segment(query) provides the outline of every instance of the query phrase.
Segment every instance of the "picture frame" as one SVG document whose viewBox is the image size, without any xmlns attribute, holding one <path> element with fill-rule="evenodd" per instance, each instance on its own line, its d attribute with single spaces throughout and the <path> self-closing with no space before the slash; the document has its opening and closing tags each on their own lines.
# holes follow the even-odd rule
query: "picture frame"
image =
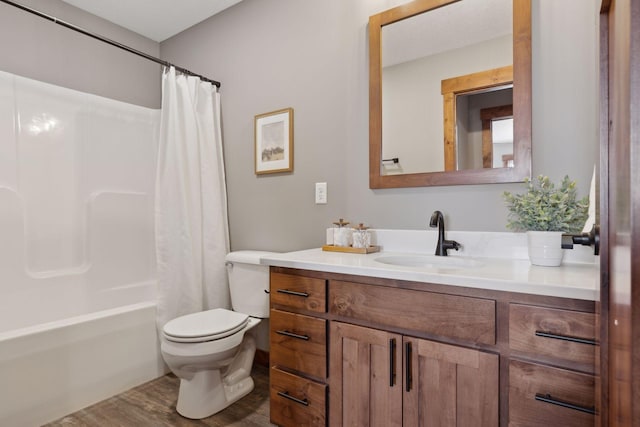
<svg viewBox="0 0 640 427">
<path fill-rule="evenodd" d="M 255 173 L 258 175 L 265 174 L 289 172 L 293 171 L 293 108 L 286 108 L 254 116 L 255 118 L 254 125 L 255 147 Z"/>
</svg>

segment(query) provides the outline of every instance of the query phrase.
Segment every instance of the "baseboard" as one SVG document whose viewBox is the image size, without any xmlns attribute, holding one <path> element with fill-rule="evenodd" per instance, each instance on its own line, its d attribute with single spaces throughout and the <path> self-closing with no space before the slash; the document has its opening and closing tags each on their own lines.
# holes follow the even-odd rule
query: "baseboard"
<svg viewBox="0 0 640 427">
<path fill-rule="evenodd" d="M 254 361 L 254 365 L 259 365 L 265 367 L 269 367 L 269 352 L 263 350 L 257 349 L 255 354 Z"/>
</svg>

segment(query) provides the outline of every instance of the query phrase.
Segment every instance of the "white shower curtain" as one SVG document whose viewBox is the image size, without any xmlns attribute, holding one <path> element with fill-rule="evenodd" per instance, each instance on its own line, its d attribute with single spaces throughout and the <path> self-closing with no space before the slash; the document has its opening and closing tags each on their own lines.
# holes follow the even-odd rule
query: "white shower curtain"
<svg viewBox="0 0 640 427">
<path fill-rule="evenodd" d="M 215 86 L 200 79 L 179 74 L 172 67 L 164 72 L 163 77 L 160 134 L 156 183 L 155 219 L 158 283 L 158 325 L 160 329 L 167 321 L 182 315 L 213 308 L 228 308 L 230 304 L 225 265 L 225 256 L 229 250 L 226 193 L 220 123 L 220 97 Z"/>
</svg>

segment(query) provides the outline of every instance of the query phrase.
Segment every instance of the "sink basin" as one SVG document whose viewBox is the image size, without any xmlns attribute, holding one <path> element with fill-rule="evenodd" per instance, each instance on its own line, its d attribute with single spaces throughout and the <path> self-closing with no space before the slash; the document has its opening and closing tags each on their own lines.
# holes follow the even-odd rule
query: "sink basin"
<svg viewBox="0 0 640 427">
<path fill-rule="evenodd" d="M 447 268 L 451 269 L 470 268 L 476 268 L 482 266 L 483 263 L 474 259 L 458 257 L 447 257 L 431 255 L 387 255 L 376 258 L 375 261 L 377 262 L 389 265 L 411 267 L 434 268 Z"/>
</svg>

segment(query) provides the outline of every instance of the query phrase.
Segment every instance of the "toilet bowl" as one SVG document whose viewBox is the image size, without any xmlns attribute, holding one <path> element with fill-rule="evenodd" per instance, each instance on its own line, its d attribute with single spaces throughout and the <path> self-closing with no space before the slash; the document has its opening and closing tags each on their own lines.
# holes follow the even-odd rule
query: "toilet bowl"
<svg viewBox="0 0 640 427">
<path fill-rule="evenodd" d="M 239 251 L 227 254 L 226 260 L 233 311 L 220 308 L 181 316 L 166 323 L 162 332 L 161 352 L 167 365 L 181 381 L 176 409 L 182 416 L 193 419 L 201 419 L 217 413 L 252 391 L 254 384 L 250 374 L 257 343 L 250 330 L 269 316 L 269 300 L 268 296 L 269 280 L 268 266 L 259 265 L 261 257 L 271 253 L 255 251 Z"/>
</svg>

